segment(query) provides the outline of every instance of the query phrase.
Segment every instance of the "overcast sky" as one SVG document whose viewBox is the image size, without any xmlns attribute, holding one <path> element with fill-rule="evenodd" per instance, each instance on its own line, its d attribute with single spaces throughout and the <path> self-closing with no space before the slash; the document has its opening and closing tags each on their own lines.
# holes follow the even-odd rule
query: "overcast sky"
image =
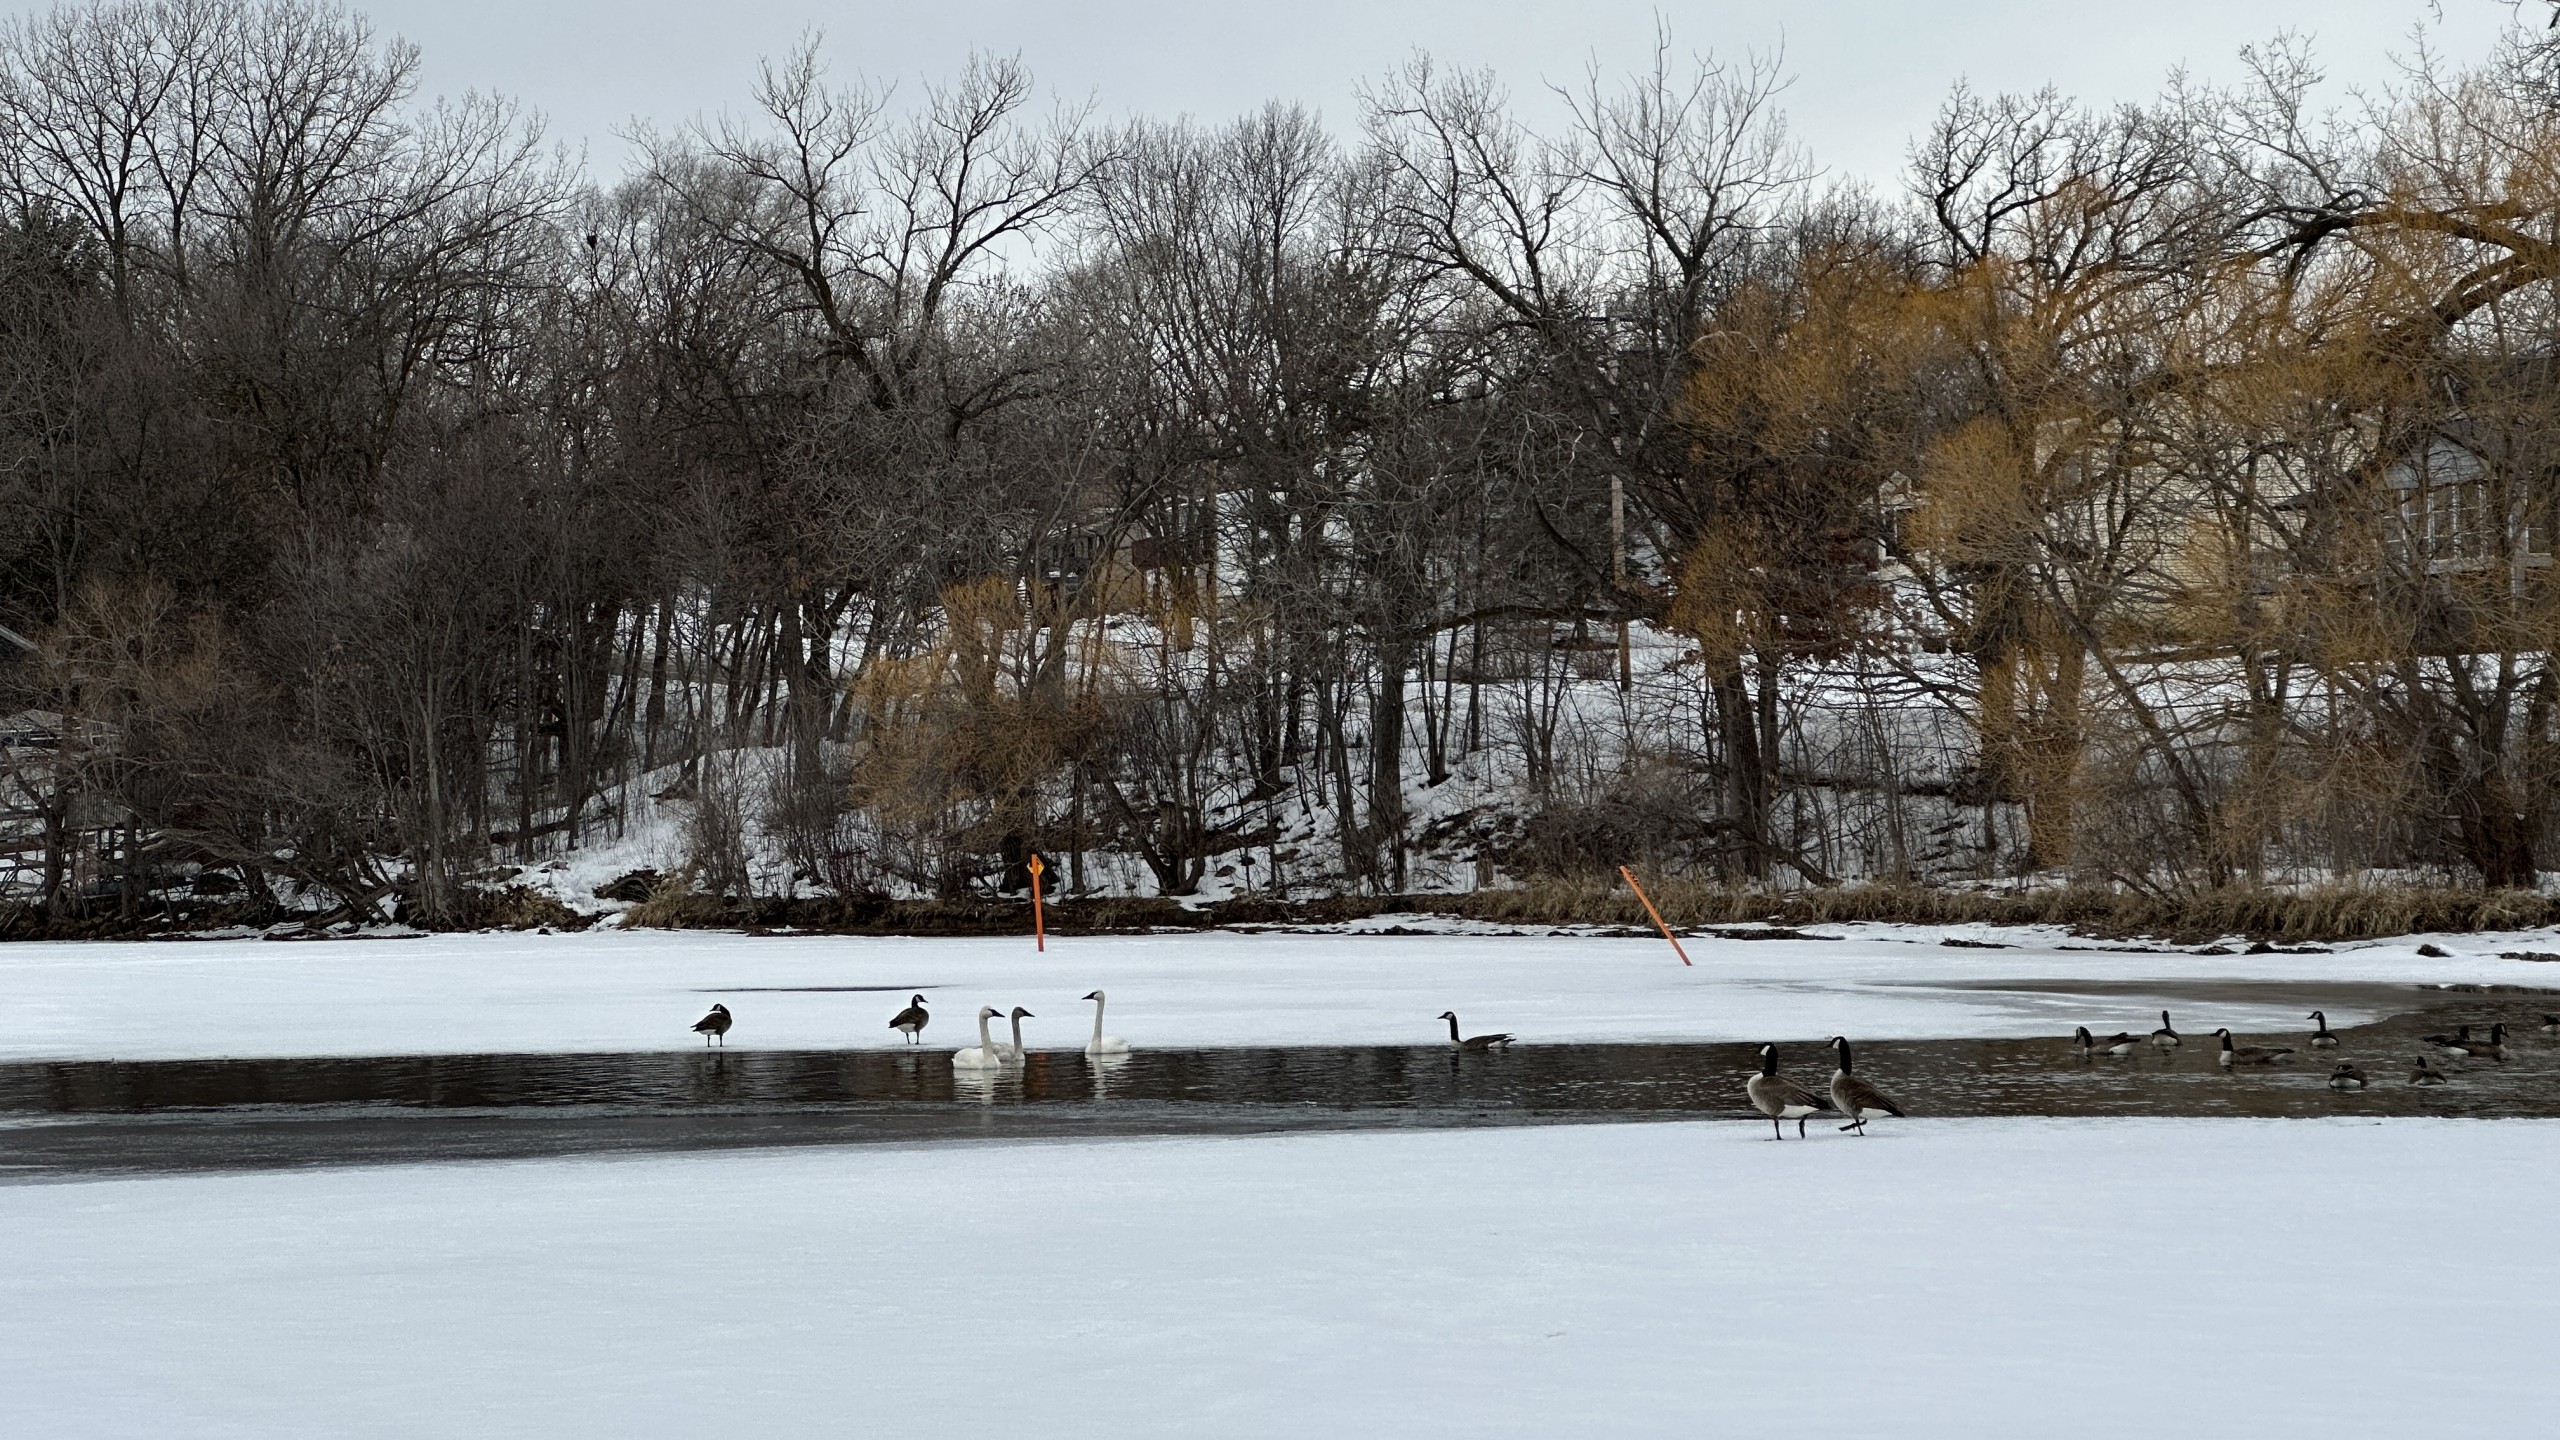
<svg viewBox="0 0 2560 1440">
<path fill-rule="evenodd" d="M 2219 80 L 2238 74 L 2237 51 L 2288 29 L 2309 35 L 2335 89 L 2388 82 L 2418 41 L 2464 61 L 2482 55 L 2514 12 L 2504 0 L 1964 0 L 1281 0 L 1241 5 L 1204 0 L 944 0 L 923 4 L 804 0 L 351 0 L 381 28 L 420 43 L 430 92 L 500 91 L 544 111 L 554 133 L 608 176 L 626 154 L 615 134 L 637 117 L 668 125 L 744 104 L 758 57 L 786 51 L 805 30 L 822 30 L 833 67 L 898 81 L 912 95 L 921 79 L 953 73 L 973 49 L 1020 53 L 1047 89 L 1097 101 L 1104 114 L 1226 119 L 1279 97 L 1316 107 L 1340 134 L 1356 126 L 1356 88 L 1422 47 L 1449 63 L 1495 67 L 1533 119 L 1545 120 L 1544 83 L 1573 81 L 1591 61 L 1614 72 L 1642 64 L 1661 15 L 1680 48 L 1730 54 L 1781 47 L 1793 84 L 1783 102 L 1795 132 L 1834 173 L 1893 181 L 1909 141 L 1959 78 L 1982 90 L 2032 90 L 2049 84 L 2089 102 L 2147 98 L 2174 67 Z"/>
</svg>

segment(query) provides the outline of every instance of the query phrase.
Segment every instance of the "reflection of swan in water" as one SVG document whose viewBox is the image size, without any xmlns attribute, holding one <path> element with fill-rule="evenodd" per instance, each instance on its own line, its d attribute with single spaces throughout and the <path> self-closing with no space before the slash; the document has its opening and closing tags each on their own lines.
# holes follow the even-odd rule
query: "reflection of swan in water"
<svg viewBox="0 0 2560 1440">
<path fill-rule="evenodd" d="M 1131 1052 L 1130 1044 L 1121 1037 L 1104 1035 L 1103 1029 L 1106 1000 L 1104 991 L 1096 990 L 1081 998 L 1097 1003 L 1093 1037 L 1084 1050 L 1088 1056 L 1124 1056 Z"/>
<path fill-rule="evenodd" d="M 1098 1101 L 1110 1099 L 1110 1083 L 1128 1070 L 1133 1063 L 1127 1053 L 1093 1055 L 1088 1057 L 1094 1099 Z"/>
<path fill-rule="evenodd" d="M 998 1089 L 1008 1078 L 1001 1069 L 990 1067 L 975 1069 L 955 1069 L 953 1077 L 954 1099 L 990 1105 L 996 1098 Z"/>
<path fill-rule="evenodd" d="M 1000 1044 L 996 1047 L 1003 1062 L 1010 1065 L 1019 1065 L 1023 1063 L 1025 1054 L 1021 1030 L 1021 1021 L 1026 1018 L 1037 1018 L 1033 1013 L 1017 1005 L 1010 1013 L 1012 1037 L 1010 1045 Z"/>
<path fill-rule="evenodd" d="M 1005 1063 L 1003 1048 L 990 1040 L 988 1022 L 999 1015 L 995 1008 L 982 1006 L 977 1017 L 980 1045 L 955 1051 L 951 1060 L 955 1070 L 975 1070 L 994 1069 Z"/>
</svg>

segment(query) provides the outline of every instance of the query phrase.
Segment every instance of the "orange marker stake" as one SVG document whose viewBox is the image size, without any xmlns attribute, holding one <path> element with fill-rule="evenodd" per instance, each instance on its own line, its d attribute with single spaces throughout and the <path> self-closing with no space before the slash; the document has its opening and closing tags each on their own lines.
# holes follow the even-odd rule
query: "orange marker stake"
<svg viewBox="0 0 2560 1440">
<path fill-rule="evenodd" d="M 1627 866 L 1620 866 L 1620 873 L 1634 892 L 1664 937 L 1670 944 L 1685 967 L 1693 964 L 1676 938 Z"/>
<path fill-rule="evenodd" d="M 1027 868 L 1030 875 L 1034 907 L 1035 941 L 1036 950 L 1045 953 L 1045 925 L 1042 901 L 1042 876 L 1046 868 L 1041 858 L 1036 853 L 1027 860 Z"/>
</svg>

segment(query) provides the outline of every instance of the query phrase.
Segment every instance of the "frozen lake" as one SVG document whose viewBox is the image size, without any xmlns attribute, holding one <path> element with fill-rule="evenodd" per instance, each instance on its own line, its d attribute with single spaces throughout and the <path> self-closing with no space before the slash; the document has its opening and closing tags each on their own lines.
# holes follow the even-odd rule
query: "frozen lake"
<svg viewBox="0 0 2560 1440">
<path fill-rule="evenodd" d="M 1063 1436 L 1568 1435 L 1623 1428 L 1804 1428 L 1917 1437 L 2031 1435 L 2152 1399 L 2208 1428 L 2263 1413 L 2349 1434 L 2439 1425 L 2448 1400 L 2492 1414 L 2539 1405 L 2540 1346 L 2560 1313 L 2545 1197 L 2560 1178 L 2560 1126 L 2555 1105 L 2560 1049 L 2527 1029 L 2504 1062 L 2451 1062 L 2454 1083 L 2421 1092 L 2403 1083 L 2421 1033 L 2557 1008 L 2549 935 L 2448 937 L 2438 958 L 2405 941 L 2305 954 L 2098 947 L 2057 933 L 1851 927 L 1836 938 L 1692 943 L 1693 968 L 1656 943 L 1571 936 L 1158 936 L 1063 942 L 1044 957 L 1004 942 L 637 935 L 0 947 L 14 1023 L 0 1050 L 0 1227 L 23 1259 L 0 1272 L 0 1335 L 15 1420 L 37 1434 L 651 1436 L 1020 1424 Z M 1752 1041 L 1778 1039 L 1790 1074 L 1818 1082 L 1835 1032 L 1914 1119 L 1776 1145 L 1741 1106 Z M 2321 1007 L 2376 1088 L 2330 1092 L 2327 1053 L 2270 1073 L 2221 1074 L 2209 1031 L 2296 1045 Z M 979 1003 L 1036 1010 L 1024 1069 L 970 1084 L 947 1061 Z M 2189 1040 L 2176 1055 L 2079 1062 L 2065 1040 L 2074 1024 L 2147 1033 L 2167 1005 Z M 1137 1054 L 1106 1069 L 1079 1053 L 1097 986 Z M 1452 1055 L 1436 1013 L 1524 1038 L 1510 1053 Z M 885 1019 L 919 991 L 938 1014 L 925 1050 L 906 1050 Z M 686 1028 L 716 998 L 738 1013 L 728 1050 L 706 1052 Z"/>
</svg>

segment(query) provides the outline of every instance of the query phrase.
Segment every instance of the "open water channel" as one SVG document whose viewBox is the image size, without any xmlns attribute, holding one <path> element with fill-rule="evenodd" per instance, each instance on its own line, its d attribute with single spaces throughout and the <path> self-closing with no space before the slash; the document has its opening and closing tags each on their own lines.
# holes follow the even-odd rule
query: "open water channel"
<svg viewBox="0 0 2560 1440">
<path fill-rule="evenodd" d="M 1023 1066 L 980 1079 L 952 1070 L 947 1048 L 784 1051 L 676 1049 L 646 1052 L 0 1064 L 0 1184 L 96 1175 L 796 1145 L 1674 1120 L 1751 1120 L 1741 1082 L 1757 1068 L 1754 1043 L 1535 1045 L 1471 1055 L 1440 1047 L 1143 1048 L 1126 1058 L 1096 1061 L 1073 1050 L 1033 1051 Z M 2178 1050 L 2081 1061 L 2066 1038 L 1859 1041 L 1857 1068 L 1918 1118 L 1949 1116 L 2560 1116 L 2560 1044 L 2537 1028 L 2560 1001 L 2554 992 L 2243 982 L 2121 983 L 2006 981 L 1974 988 L 2033 994 L 2102 1033 L 2147 1034 L 2162 1005 L 2266 1002 L 2385 1017 L 2339 1031 L 2340 1049 L 2312 1052 L 2302 1031 L 2239 1037 L 2242 1044 L 2298 1046 L 2291 1064 L 2224 1073 L 2211 1032 L 2189 1033 Z M 2421 1089 L 2407 1079 L 2427 1033 L 2498 1020 L 2511 1027 L 2507 1060 L 2439 1058 L 2451 1083 Z M 1819 1089 L 1832 1064 L 1819 1036 L 1778 1041 L 1784 1070 Z M 2372 1088 L 2339 1093 L 2326 1080 L 2340 1060 L 2363 1067 Z"/>
</svg>

